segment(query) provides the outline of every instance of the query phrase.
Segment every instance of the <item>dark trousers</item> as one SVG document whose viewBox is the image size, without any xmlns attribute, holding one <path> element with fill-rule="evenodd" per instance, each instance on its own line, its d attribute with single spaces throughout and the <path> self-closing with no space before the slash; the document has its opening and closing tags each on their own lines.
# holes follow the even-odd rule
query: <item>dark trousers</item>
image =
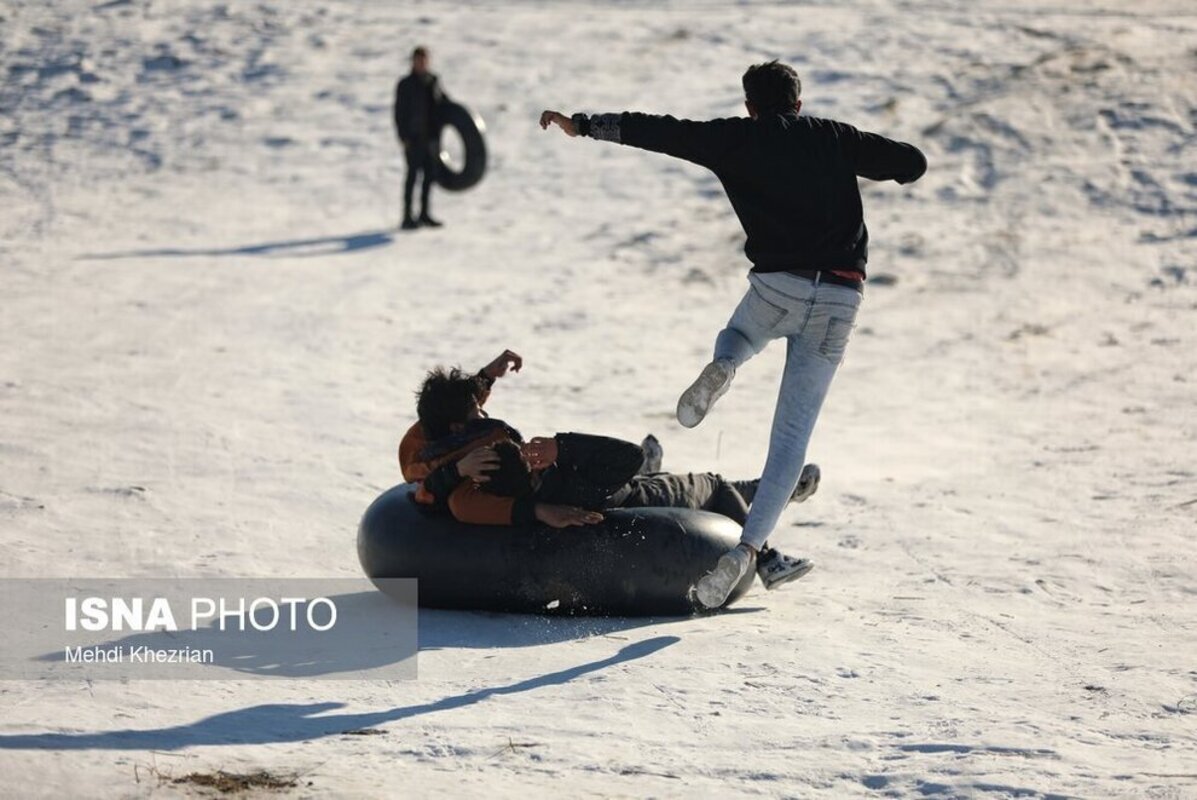
<svg viewBox="0 0 1197 800">
<path fill-rule="evenodd" d="M 646 507 L 674 507 L 711 511 L 729 518 L 742 526 L 748 515 L 748 505 L 733 485 L 716 473 L 693 473 L 683 474 L 655 473 L 636 476 L 622 489 L 611 498 L 612 506 L 625 508 Z"/>
<path fill-rule="evenodd" d="M 647 475 L 636 475 L 620 484 L 604 483 L 600 476 L 590 475 L 591 480 L 555 480 L 549 477 L 537 493 L 537 499 L 542 502 L 566 505 L 574 505 L 595 510 L 616 508 L 657 507 L 686 508 L 711 511 L 726 516 L 742 526 L 747 516 L 749 506 L 732 484 L 719 475 L 712 473 L 683 474 L 655 473 Z"/>
<path fill-rule="evenodd" d="M 413 218 L 412 207 L 413 194 L 418 177 L 422 174 L 421 203 L 421 216 L 429 214 L 429 197 L 432 184 L 435 180 L 439 159 L 438 147 L 435 141 L 414 142 L 404 148 L 407 169 L 404 190 L 404 219 Z"/>
</svg>

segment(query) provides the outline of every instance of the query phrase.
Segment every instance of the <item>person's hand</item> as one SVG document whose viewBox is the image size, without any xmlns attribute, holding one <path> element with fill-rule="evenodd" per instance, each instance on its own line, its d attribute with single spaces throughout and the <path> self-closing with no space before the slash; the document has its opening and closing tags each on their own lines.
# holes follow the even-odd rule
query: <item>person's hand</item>
<svg viewBox="0 0 1197 800">
<path fill-rule="evenodd" d="M 535 515 L 537 520 L 551 527 L 559 529 L 574 526 L 581 526 L 601 522 L 604 518 L 601 513 L 571 506 L 536 503 L 535 508 Z"/>
<path fill-rule="evenodd" d="M 546 110 L 542 112 L 539 124 L 542 129 L 547 130 L 552 123 L 558 125 L 565 134 L 571 137 L 576 137 L 578 132 L 571 118 L 559 112 L 550 110 Z"/>
<path fill-rule="evenodd" d="M 469 452 L 457 462 L 458 473 L 464 478 L 468 478 L 478 485 L 489 481 L 489 473 L 499 468 L 500 464 L 499 456 L 495 452 L 492 447 L 481 447 Z"/>
<path fill-rule="evenodd" d="M 530 469 L 539 470 L 547 468 L 556 462 L 559 454 L 557 441 L 555 437 L 535 437 L 521 447 L 521 452 Z"/>
<path fill-rule="evenodd" d="M 508 349 L 483 368 L 481 371 L 487 377 L 493 380 L 505 376 L 509 369 L 518 373 L 522 367 L 523 360 L 520 355 Z"/>
</svg>

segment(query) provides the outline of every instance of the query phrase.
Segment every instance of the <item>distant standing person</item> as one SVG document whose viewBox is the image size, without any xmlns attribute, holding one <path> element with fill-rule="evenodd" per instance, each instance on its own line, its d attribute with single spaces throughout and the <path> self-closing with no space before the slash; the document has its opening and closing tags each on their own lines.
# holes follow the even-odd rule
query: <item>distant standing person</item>
<svg viewBox="0 0 1197 800">
<path fill-rule="evenodd" d="M 857 177 L 904 184 L 917 180 L 926 171 L 926 159 L 916 147 L 857 129 L 846 123 L 800 115 L 800 81 L 792 67 L 774 61 L 750 67 L 742 77 L 749 117 L 695 121 L 632 112 L 567 116 L 555 111 L 544 111 L 539 122 L 544 130 L 554 123 L 570 136 L 587 136 L 671 155 L 711 169 L 721 181 L 747 236 L 745 253 L 753 265 L 748 277 L 751 287 L 716 340 L 713 359 L 678 400 L 677 418 L 686 427 L 695 427 L 730 385 L 737 369 L 774 339 L 786 338 L 788 349 L 765 467 L 738 546 L 722 555 L 714 570 L 698 582 L 697 599 L 708 608 L 721 606 L 772 532 L 798 481 L 815 422 L 847 343 L 862 296 L 868 241 Z"/>
<path fill-rule="evenodd" d="M 411 72 L 397 83 L 394 110 L 394 120 L 397 133 L 404 151 L 407 169 L 404 190 L 404 214 L 401 227 L 409 230 L 422 226 L 439 227 L 443 224 L 431 217 L 429 203 L 431 186 L 435 179 L 440 160 L 439 147 L 439 107 L 449 99 L 441 87 L 438 76 L 429 70 L 429 51 L 423 46 L 414 48 L 411 58 Z M 417 178 L 422 174 L 421 209 L 419 217 L 413 216 L 413 194 Z"/>
</svg>

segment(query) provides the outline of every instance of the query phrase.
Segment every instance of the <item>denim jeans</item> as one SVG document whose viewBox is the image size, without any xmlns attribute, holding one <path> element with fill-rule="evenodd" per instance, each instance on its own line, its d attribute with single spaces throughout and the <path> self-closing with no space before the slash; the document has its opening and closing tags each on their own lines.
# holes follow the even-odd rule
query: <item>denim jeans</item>
<svg viewBox="0 0 1197 800">
<path fill-rule="evenodd" d="M 774 416 L 767 459 L 756 494 L 743 529 L 741 540 L 759 550 L 771 533 L 797 485 L 814 425 L 851 333 L 862 296 L 852 288 L 834 284 L 818 283 L 796 276 L 771 276 L 765 280 L 750 272 L 750 288 L 734 312 L 726 328 L 717 337 L 714 358 L 731 360 L 738 368 L 774 339 L 785 338 L 787 342 L 786 362 Z"/>
</svg>

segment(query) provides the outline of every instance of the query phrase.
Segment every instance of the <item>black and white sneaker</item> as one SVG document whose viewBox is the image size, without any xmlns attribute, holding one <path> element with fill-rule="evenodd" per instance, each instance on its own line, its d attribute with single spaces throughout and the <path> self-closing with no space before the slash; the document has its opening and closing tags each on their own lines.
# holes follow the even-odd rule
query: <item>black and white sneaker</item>
<svg viewBox="0 0 1197 800">
<path fill-rule="evenodd" d="M 768 590 L 777 588 L 784 584 L 802 577 L 813 569 L 814 564 L 811 560 L 804 558 L 796 558 L 783 554 L 771 547 L 759 553 L 756 570 L 759 578 Z"/>
<path fill-rule="evenodd" d="M 658 440 L 654 435 L 650 433 L 642 441 L 641 446 L 645 456 L 643 464 L 638 473 L 644 475 L 656 473 L 660 472 L 662 468 L 663 456 L 663 448 Z"/>
</svg>

